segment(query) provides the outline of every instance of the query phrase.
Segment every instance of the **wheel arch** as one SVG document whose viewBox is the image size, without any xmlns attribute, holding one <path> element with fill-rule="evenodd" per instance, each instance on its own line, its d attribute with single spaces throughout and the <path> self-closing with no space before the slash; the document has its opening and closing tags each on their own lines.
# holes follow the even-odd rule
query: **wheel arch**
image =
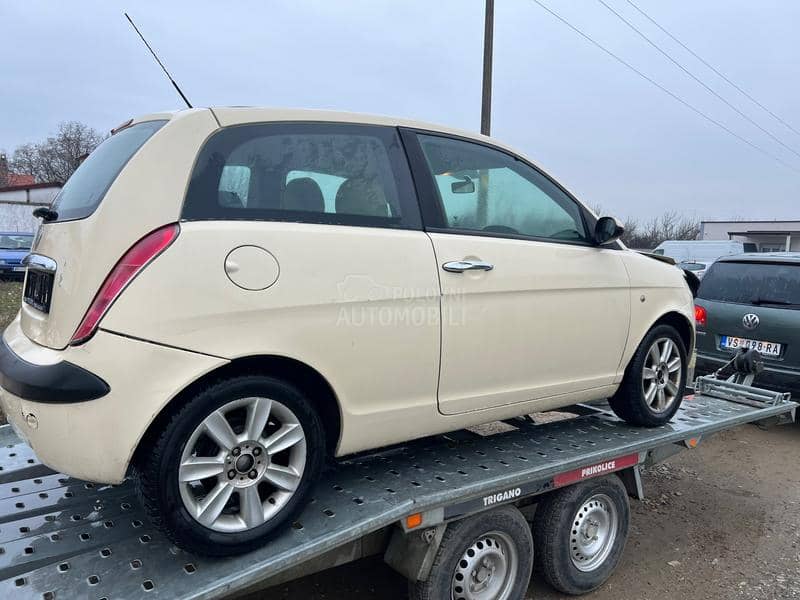
<svg viewBox="0 0 800 600">
<path fill-rule="evenodd" d="M 310 399 L 319 412 L 326 435 L 326 452 L 332 456 L 338 444 L 342 429 L 342 421 L 341 406 L 332 386 L 320 372 L 308 364 L 296 359 L 278 355 L 254 355 L 234 359 L 204 374 L 190 383 L 168 401 L 153 418 L 138 442 L 129 462 L 129 468 L 136 463 L 141 452 L 145 450 L 172 414 L 202 389 L 211 383 L 240 376 L 251 375 L 271 376 L 295 386 Z"/>
<path fill-rule="evenodd" d="M 650 331 L 655 327 L 663 324 L 672 326 L 677 330 L 685 346 L 687 357 L 691 356 L 694 346 L 695 341 L 694 336 L 694 329 L 691 323 L 685 315 L 675 311 L 671 311 L 663 315 L 650 326 L 645 334 Z"/>
</svg>

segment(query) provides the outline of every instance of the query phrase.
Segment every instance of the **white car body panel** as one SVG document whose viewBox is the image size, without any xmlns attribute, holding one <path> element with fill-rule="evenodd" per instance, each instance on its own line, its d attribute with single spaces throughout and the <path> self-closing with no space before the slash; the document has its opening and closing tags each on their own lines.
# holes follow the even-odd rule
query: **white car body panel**
<svg viewBox="0 0 800 600">
<path fill-rule="evenodd" d="M 178 220 L 198 149 L 220 126 L 273 121 L 325 121 L 418 127 L 500 145 L 486 137 L 415 122 L 345 113 L 221 107 L 150 115 L 136 121 L 170 119 L 127 163 L 92 216 L 74 221 L 45 224 L 33 250 L 58 262 L 53 305 L 47 315 L 23 303 L 20 318 L 5 331 L 4 340 L 18 356 L 37 366 L 69 361 L 105 379 L 112 392 L 95 400 L 73 403 L 30 402 L 3 390 L 0 405 L 46 464 L 77 477 L 111 483 L 121 482 L 144 433 L 180 392 L 207 374 L 248 356 L 288 357 L 315 369 L 333 389 L 341 420 L 337 456 L 503 418 L 604 398 L 614 393 L 640 340 L 663 314 L 678 314 L 693 333 L 692 297 L 678 269 L 620 248 L 395 229 L 266 221 L 181 221 L 179 238 L 130 282 L 101 321 L 98 333 L 79 347 L 67 345 L 99 288 L 118 259 L 146 233 Z M 442 272 L 442 262 L 476 257 L 496 265 L 491 272 L 454 274 Z M 234 248 L 254 247 L 229 259 Z"/>
</svg>

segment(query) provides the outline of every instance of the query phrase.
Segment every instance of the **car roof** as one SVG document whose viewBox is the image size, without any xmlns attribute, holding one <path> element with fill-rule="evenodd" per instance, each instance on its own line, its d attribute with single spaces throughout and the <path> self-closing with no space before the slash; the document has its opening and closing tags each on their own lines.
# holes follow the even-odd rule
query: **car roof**
<svg viewBox="0 0 800 600">
<path fill-rule="evenodd" d="M 800 252 L 765 252 L 763 253 L 745 253 L 733 255 L 727 255 L 719 258 L 717 262 L 747 262 L 770 263 L 787 263 L 792 264 L 796 263 L 800 264 Z"/>
<path fill-rule="evenodd" d="M 458 136 L 486 143 L 523 157 L 549 173 L 550 171 L 542 168 L 539 164 L 531 160 L 519 151 L 491 137 L 475 132 L 414 120 L 380 115 L 350 112 L 309 109 L 240 106 L 224 106 L 218 107 L 198 108 L 158 112 L 140 116 L 133 119 L 131 123 L 156 120 L 170 120 L 183 113 L 191 111 L 210 110 L 221 127 L 253 123 L 284 122 L 329 122 L 404 127 Z"/>
</svg>

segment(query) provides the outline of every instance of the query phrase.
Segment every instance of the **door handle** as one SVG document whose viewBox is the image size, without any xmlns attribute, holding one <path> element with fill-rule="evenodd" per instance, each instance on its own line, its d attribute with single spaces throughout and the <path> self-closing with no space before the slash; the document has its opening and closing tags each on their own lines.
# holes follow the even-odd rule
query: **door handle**
<svg viewBox="0 0 800 600">
<path fill-rule="evenodd" d="M 446 272 L 460 273 L 467 271 L 481 270 L 485 271 L 489 271 L 493 269 L 494 265 L 483 261 L 465 260 L 463 261 L 453 261 L 444 263 L 442 267 Z"/>
</svg>

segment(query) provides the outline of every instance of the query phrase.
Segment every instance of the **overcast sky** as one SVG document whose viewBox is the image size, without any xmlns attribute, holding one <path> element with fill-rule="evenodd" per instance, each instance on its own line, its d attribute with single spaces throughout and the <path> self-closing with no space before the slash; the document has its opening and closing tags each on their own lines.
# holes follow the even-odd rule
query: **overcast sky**
<svg viewBox="0 0 800 600">
<path fill-rule="evenodd" d="M 104 132 L 133 115 L 181 107 L 181 102 L 121 14 L 128 9 L 195 105 L 258 105 L 327 108 L 394 115 L 479 130 L 483 0 L 348 0 L 232 2 L 5 1 L 0 2 L 0 148 L 12 153 L 15 145 L 44 138 L 63 120 L 80 120 Z M 791 165 L 791 169 L 756 151 L 705 120 L 613 60 L 529 0 L 496 0 L 493 135 L 527 154 L 585 202 L 619 216 L 648 217 L 672 208 L 700 218 L 800 219 L 800 157 L 776 142 L 691 80 L 595 0 L 541 0 L 551 8 L 654 79 L 751 142 Z M 642 9 L 800 132 L 800 48 L 797 31 L 800 3 L 793 0 L 634 0 Z M 800 137 L 767 115 L 658 31 L 625 0 L 605 0 L 721 94 L 796 152 L 800 152 Z"/>
</svg>

